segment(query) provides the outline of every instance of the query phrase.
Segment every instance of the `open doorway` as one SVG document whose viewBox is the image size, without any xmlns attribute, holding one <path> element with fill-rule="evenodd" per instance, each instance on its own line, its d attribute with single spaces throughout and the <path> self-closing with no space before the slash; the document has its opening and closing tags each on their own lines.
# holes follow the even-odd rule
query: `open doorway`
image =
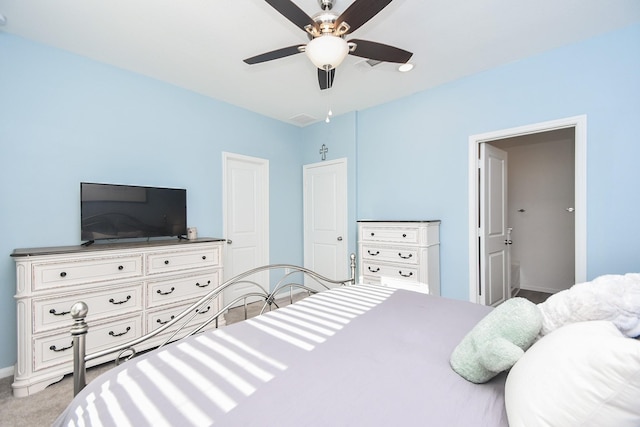
<svg viewBox="0 0 640 427">
<path fill-rule="evenodd" d="M 507 152 L 508 158 L 507 179 L 508 185 L 506 209 L 508 252 L 508 281 L 511 297 L 522 290 L 551 294 L 568 288 L 575 283 L 575 171 L 575 129 L 571 127 L 485 142 Z"/>
<path fill-rule="evenodd" d="M 494 306 L 521 289 L 551 293 L 565 289 L 577 282 L 586 280 L 586 116 L 571 118 L 489 133 L 470 137 L 470 229 L 470 301 Z M 484 245 L 493 235 L 487 236 L 482 220 L 481 206 L 487 204 L 483 194 L 487 189 L 481 185 L 483 171 L 479 167 L 482 163 L 482 144 L 491 145 L 505 152 L 508 160 L 503 237 L 500 241 L 504 246 L 503 257 L 485 253 Z"/>
</svg>

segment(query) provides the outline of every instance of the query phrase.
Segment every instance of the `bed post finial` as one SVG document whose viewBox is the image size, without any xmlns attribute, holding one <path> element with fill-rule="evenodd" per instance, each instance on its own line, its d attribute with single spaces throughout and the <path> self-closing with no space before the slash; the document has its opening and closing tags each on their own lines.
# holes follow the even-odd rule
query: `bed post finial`
<svg viewBox="0 0 640 427">
<path fill-rule="evenodd" d="M 355 285 L 356 281 L 356 256 L 353 252 L 350 256 L 350 266 L 351 278 L 350 283 L 351 285 Z"/>
<path fill-rule="evenodd" d="M 88 331 L 88 326 L 85 321 L 88 311 L 88 306 L 83 302 L 77 302 L 72 306 L 70 310 L 74 323 L 71 329 L 71 333 L 73 340 L 73 344 L 74 364 L 73 368 L 74 386 L 74 396 L 78 394 L 86 385 L 86 367 L 85 363 L 86 347 L 86 335 Z"/>
</svg>

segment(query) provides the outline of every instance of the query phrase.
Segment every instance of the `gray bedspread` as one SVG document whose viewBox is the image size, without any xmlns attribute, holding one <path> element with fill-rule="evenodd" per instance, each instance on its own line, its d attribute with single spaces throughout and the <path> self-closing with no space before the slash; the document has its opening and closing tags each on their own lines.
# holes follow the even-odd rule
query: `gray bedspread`
<svg viewBox="0 0 640 427">
<path fill-rule="evenodd" d="M 450 354 L 459 341 L 491 309 L 480 305 L 412 292 L 367 285 L 357 285 L 326 291 L 279 310 L 236 324 L 189 338 L 131 360 L 95 379 L 75 398 L 54 425 L 77 426 L 186 426 L 190 425 L 271 426 L 508 426 L 504 405 L 504 374 L 483 385 L 472 384 L 459 376 L 449 367 Z"/>
</svg>

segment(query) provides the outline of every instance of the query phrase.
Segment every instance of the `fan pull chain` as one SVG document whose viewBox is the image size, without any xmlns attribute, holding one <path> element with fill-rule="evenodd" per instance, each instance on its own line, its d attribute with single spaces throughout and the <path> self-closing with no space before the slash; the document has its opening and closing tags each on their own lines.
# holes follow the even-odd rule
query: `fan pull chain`
<svg viewBox="0 0 640 427">
<path fill-rule="evenodd" d="M 326 86 L 329 90 L 330 88 L 330 82 L 331 78 L 330 73 L 331 75 L 330 70 L 326 70 L 325 77 L 326 75 Z M 331 109 L 329 106 L 325 121 L 326 123 L 330 123 L 330 119 L 333 114 Z"/>
</svg>

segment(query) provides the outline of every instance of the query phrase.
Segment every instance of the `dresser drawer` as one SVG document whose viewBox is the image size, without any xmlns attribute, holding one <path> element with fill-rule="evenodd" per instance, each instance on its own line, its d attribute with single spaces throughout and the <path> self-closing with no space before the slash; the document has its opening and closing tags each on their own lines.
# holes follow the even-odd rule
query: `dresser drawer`
<svg viewBox="0 0 640 427">
<path fill-rule="evenodd" d="M 148 312 L 146 316 L 146 333 L 152 332 L 173 319 L 191 305 L 191 303 L 187 303 L 176 307 Z M 208 319 L 217 309 L 214 302 L 210 303 L 202 310 L 196 314 L 190 322 L 186 330 L 190 330 L 197 325 Z M 173 327 L 168 329 L 167 334 L 174 331 L 184 322 L 181 322 Z M 215 327 L 215 321 L 211 325 Z M 178 334 L 179 337 L 185 334 Z"/>
<path fill-rule="evenodd" d="M 404 227 L 388 227 L 363 225 L 361 229 L 361 243 L 372 242 L 403 244 L 411 244 L 415 245 L 419 243 L 420 232 L 418 227 L 402 226 Z"/>
<path fill-rule="evenodd" d="M 368 284 L 379 285 L 381 284 L 381 278 L 378 276 L 365 276 L 367 275 L 360 277 L 360 282 L 364 284 Z"/>
<path fill-rule="evenodd" d="M 399 248 L 364 244 L 366 245 L 362 245 L 362 252 L 360 255 L 363 259 L 367 260 L 391 262 L 398 263 L 415 265 L 419 262 L 418 258 L 419 250 L 411 247 Z"/>
<path fill-rule="evenodd" d="M 77 285 L 137 277 L 142 275 L 142 255 L 100 258 L 84 258 L 71 261 L 50 262 L 34 263 L 32 267 L 33 281 L 33 289 L 37 290 Z"/>
<path fill-rule="evenodd" d="M 221 255 L 220 246 L 210 247 L 210 248 L 195 250 L 167 251 L 151 253 L 147 255 L 147 270 L 149 274 L 154 274 L 198 268 L 217 267 L 221 265 Z"/>
<path fill-rule="evenodd" d="M 153 282 L 148 282 L 146 286 L 147 292 L 147 307 L 153 307 L 177 302 L 200 297 L 219 286 L 220 276 L 220 270 L 215 270 L 204 274 L 185 277 L 182 276 Z"/>
<path fill-rule="evenodd" d="M 138 316 L 102 324 L 100 325 L 91 325 L 86 338 L 87 353 L 91 353 L 97 351 L 126 342 L 135 338 L 142 336 L 142 316 Z M 44 337 L 37 337 L 33 339 L 34 351 L 34 371 L 63 363 L 72 362 L 73 354 L 72 338 L 68 330 L 61 333 Z"/>
<path fill-rule="evenodd" d="M 367 261 L 363 261 L 363 271 L 359 273 L 363 276 L 369 276 L 378 277 L 384 276 L 406 280 L 419 281 L 418 268 L 414 266 L 396 265 L 388 265 Z"/>
<path fill-rule="evenodd" d="M 108 317 L 121 315 L 141 310 L 143 304 L 142 291 L 143 287 L 141 282 L 122 287 L 116 287 L 101 291 L 69 294 L 52 298 L 33 298 L 33 310 L 34 316 L 33 329 L 34 333 L 56 328 L 69 329 L 73 322 L 70 312 L 71 306 L 77 302 L 82 301 L 86 303 L 89 309 L 87 319 L 90 322 Z"/>
</svg>

